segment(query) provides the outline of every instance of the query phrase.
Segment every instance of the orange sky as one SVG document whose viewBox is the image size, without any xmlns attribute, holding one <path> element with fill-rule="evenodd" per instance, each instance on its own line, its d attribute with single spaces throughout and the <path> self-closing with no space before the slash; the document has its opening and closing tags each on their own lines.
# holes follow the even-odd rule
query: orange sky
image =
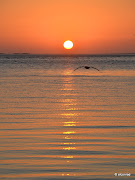
<svg viewBox="0 0 135 180">
<path fill-rule="evenodd" d="M 8 53 L 21 52 L 35 53 L 52 54 L 57 54 L 68 53 L 79 54 L 114 53 L 135 53 L 135 0 L 0 0 L 0 52 Z M 63 47 L 63 42 L 68 39 L 74 41 L 74 48 L 71 50 L 65 50 Z"/>
</svg>

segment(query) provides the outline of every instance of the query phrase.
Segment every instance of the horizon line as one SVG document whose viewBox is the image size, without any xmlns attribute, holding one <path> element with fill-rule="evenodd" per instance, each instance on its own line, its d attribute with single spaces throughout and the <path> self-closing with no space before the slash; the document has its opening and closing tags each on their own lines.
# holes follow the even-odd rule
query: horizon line
<svg viewBox="0 0 135 180">
<path fill-rule="evenodd" d="M 129 53 L 103 53 L 89 54 L 83 54 L 85 53 L 79 54 L 63 54 L 65 53 L 61 54 L 57 54 L 53 53 L 55 54 L 51 54 L 37 53 L 25 53 L 27 52 L 21 53 L 5 53 L 1 52 L 0 55 L 37 55 L 52 56 L 105 56 L 109 55 L 107 56 L 112 55 L 110 56 L 115 55 L 135 55 L 135 52 Z"/>
</svg>

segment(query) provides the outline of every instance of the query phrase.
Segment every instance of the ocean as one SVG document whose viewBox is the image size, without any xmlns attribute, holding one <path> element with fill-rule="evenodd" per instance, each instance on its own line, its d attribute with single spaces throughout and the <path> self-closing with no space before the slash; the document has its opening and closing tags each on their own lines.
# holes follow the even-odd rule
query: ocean
<svg viewBox="0 0 135 180">
<path fill-rule="evenodd" d="M 1 54 L 0 57 L 0 179 L 5 180 L 58 180 L 62 179 L 73 180 L 118 180 L 122 179 L 127 180 L 131 180 L 135 179 L 135 55 L 54 55 L 5 54 Z M 91 69 L 86 69 L 81 66 L 91 66 L 101 70 Z"/>
</svg>

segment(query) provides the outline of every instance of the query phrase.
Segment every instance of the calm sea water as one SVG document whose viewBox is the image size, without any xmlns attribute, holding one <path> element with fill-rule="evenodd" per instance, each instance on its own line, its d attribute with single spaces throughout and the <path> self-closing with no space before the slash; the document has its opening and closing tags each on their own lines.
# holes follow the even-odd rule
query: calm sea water
<svg viewBox="0 0 135 180">
<path fill-rule="evenodd" d="M 1 55 L 0 58 L 0 149 L 0 179 L 27 180 L 36 180 L 83 179 L 102 180 L 135 179 L 135 56 L 122 55 L 116 56 L 61 56 L 27 55 Z M 83 66 L 93 66 L 101 70 L 99 72 L 88 68 L 88 70 L 81 68 L 73 72 L 76 67 Z M 132 174 L 128 177 L 126 173 Z M 119 173 L 122 173 L 122 178 Z"/>
</svg>

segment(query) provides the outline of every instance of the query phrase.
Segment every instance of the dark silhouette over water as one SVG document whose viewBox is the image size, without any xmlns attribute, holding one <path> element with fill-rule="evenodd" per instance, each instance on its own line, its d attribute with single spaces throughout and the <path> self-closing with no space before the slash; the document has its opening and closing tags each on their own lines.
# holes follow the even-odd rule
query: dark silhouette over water
<svg viewBox="0 0 135 180">
<path fill-rule="evenodd" d="M 90 66 L 81 66 L 77 68 L 73 71 L 75 71 L 80 68 L 91 69 L 96 69 L 94 70 L 100 71 L 100 70 L 94 67 Z"/>
</svg>

